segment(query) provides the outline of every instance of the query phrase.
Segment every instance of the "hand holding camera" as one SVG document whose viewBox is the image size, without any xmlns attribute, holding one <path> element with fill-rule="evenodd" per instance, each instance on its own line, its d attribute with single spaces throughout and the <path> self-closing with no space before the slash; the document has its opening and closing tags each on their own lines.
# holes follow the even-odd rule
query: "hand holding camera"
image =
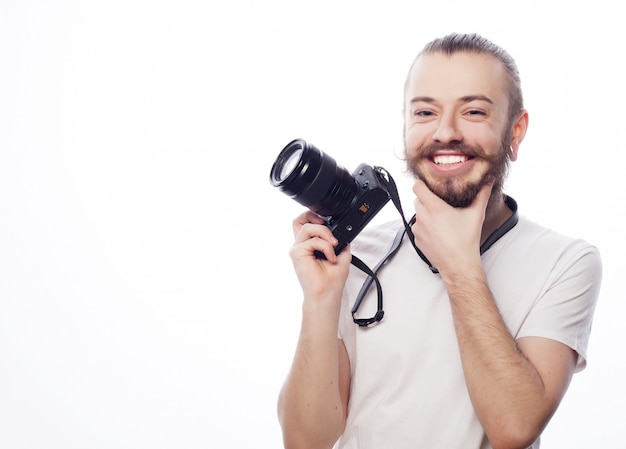
<svg viewBox="0 0 626 449">
<path fill-rule="evenodd" d="M 333 159 L 314 146 L 301 139 L 295 139 L 281 151 L 273 165 L 270 174 L 270 183 L 310 210 L 294 220 L 294 232 L 296 241 L 291 251 L 291 257 L 302 287 L 306 294 L 319 297 L 330 293 L 330 297 L 340 297 L 343 286 L 347 277 L 350 262 L 369 276 L 355 302 L 352 312 L 354 322 L 360 326 L 368 326 L 381 321 L 384 315 L 382 289 L 376 273 L 383 264 L 396 253 L 405 234 L 411 235 L 411 242 L 419 256 L 436 272 L 422 253 L 415 245 L 409 225 L 404 217 L 394 181 L 385 169 L 362 164 L 351 174 Z M 391 198 L 402 218 L 403 225 L 385 258 L 372 270 L 356 256 L 351 256 L 349 251 L 343 251 L 386 204 Z M 357 314 L 360 304 L 373 282 L 377 287 L 377 313 L 370 318 L 360 318 Z"/>
<path fill-rule="evenodd" d="M 273 165 L 270 174 L 270 183 L 283 192 L 321 217 L 338 242 L 335 248 L 335 254 L 339 254 L 365 227 L 390 199 L 389 193 L 385 186 L 385 179 L 380 171 L 363 163 L 351 174 L 331 157 L 327 155 L 313 145 L 300 138 L 291 142 L 281 151 Z"/>
</svg>

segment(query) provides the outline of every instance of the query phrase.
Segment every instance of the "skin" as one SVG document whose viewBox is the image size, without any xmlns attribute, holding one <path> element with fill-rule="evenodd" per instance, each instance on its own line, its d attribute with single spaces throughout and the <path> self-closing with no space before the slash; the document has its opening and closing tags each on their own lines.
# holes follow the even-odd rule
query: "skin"
<svg viewBox="0 0 626 449">
<path fill-rule="evenodd" d="M 331 448 L 343 431 L 346 422 L 350 380 L 350 366 L 347 353 L 342 341 L 337 339 L 337 334 L 341 295 L 348 274 L 351 256 L 348 247 L 337 257 L 333 249 L 338 242 L 327 227 L 322 225 L 323 220 L 308 210 L 293 221 L 295 242 L 290 252 L 294 267 L 303 291 L 302 323 L 293 364 L 279 397 L 278 414 L 282 429 L 285 448 L 292 449 L 304 448 L 313 449 Z M 318 259 L 313 255 L 315 250 L 323 252 L 327 260 Z"/>
<path fill-rule="evenodd" d="M 492 191 L 494 184 L 501 185 L 490 171 L 495 157 L 508 150 L 514 162 L 528 125 L 528 114 L 522 110 L 512 124 L 507 119 L 506 77 L 500 62 L 488 55 L 459 52 L 451 56 L 436 53 L 421 56 L 412 68 L 406 90 L 404 132 L 406 155 L 412 168 L 419 176 L 413 187 L 417 220 L 412 228 L 417 245 L 438 269 L 448 292 L 467 386 L 475 410 L 493 448 L 526 448 L 536 440 L 555 411 L 571 380 L 577 357 L 573 350 L 553 340 L 531 337 L 514 340 L 503 321 L 488 285 L 479 252 L 480 243 L 511 215 L 499 189 Z M 348 274 L 350 259 L 349 249 L 336 257 L 333 250 L 336 241 L 319 217 L 308 210 L 293 221 L 295 241 L 290 253 L 304 295 L 301 331 L 292 367 L 279 397 L 278 410 L 286 448 L 331 448 L 345 428 L 350 379 L 350 366 L 345 346 L 336 338 L 342 289 Z M 467 207 L 453 207 L 441 198 L 448 194 L 462 193 L 472 184 L 478 186 L 476 196 Z M 482 149 L 470 158 L 460 151 L 461 146 Z M 435 164 L 441 155 L 459 158 L 455 163 Z M 314 250 L 322 251 L 328 260 L 315 259 Z M 437 149 L 435 153 L 423 151 L 434 143 Z M 511 140 L 503 143 L 503 135 Z"/>
</svg>

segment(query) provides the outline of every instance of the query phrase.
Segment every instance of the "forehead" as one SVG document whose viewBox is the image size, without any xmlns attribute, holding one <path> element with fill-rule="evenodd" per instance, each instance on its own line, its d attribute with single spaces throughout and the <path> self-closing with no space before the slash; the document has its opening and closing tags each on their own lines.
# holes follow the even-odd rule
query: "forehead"
<svg viewBox="0 0 626 449">
<path fill-rule="evenodd" d="M 507 77 L 504 66 L 499 60 L 489 54 L 479 53 L 459 52 L 451 55 L 436 53 L 422 55 L 415 61 L 408 78 L 406 95 L 407 101 L 418 96 L 429 97 L 439 101 L 452 101 L 472 95 L 484 95 L 490 98 L 497 104 L 507 101 L 506 89 L 507 85 Z"/>
</svg>

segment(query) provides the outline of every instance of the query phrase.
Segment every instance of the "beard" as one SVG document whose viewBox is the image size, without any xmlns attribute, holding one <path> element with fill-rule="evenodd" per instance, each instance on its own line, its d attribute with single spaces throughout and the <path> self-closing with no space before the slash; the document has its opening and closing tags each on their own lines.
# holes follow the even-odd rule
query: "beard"
<svg viewBox="0 0 626 449">
<path fill-rule="evenodd" d="M 491 204 L 493 199 L 502 193 L 504 181 L 508 171 L 510 160 L 508 149 L 509 136 L 507 135 L 501 140 L 499 151 L 493 155 L 488 155 L 482 147 L 469 145 L 461 143 L 453 144 L 447 144 L 435 143 L 418 148 L 412 155 L 408 155 L 405 147 L 407 169 L 413 176 L 422 180 L 433 193 L 453 207 L 464 208 L 470 206 L 484 185 L 494 181 L 489 204 Z M 452 178 L 428 180 L 419 166 L 420 162 L 426 159 L 431 159 L 435 153 L 442 150 L 450 150 L 464 154 L 471 158 L 478 158 L 487 162 L 488 166 L 478 181 L 469 181 L 465 182 L 459 178 Z"/>
</svg>

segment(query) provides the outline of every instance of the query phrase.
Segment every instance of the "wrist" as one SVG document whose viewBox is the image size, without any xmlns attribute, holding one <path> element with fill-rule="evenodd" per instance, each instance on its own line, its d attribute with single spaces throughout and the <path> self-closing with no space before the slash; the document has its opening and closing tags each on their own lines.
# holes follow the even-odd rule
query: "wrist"
<svg viewBox="0 0 626 449">
<path fill-rule="evenodd" d="M 323 297 L 305 297 L 302 306 L 302 330 L 307 333 L 311 332 L 318 335 L 328 335 L 329 338 L 336 338 L 339 320 L 341 304 L 341 297 L 328 294 Z"/>
<path fill-rule="evenodd" d="M 448 290 L 457 288 L 464 289 L 477 283 L 486 283 L 486 275 L 481 261 L 479 258 L 478 261 L 469 261 L 462 263 L 459 261 L 452 266 L 438 267 L 441 278 Z"/>
</svg>

